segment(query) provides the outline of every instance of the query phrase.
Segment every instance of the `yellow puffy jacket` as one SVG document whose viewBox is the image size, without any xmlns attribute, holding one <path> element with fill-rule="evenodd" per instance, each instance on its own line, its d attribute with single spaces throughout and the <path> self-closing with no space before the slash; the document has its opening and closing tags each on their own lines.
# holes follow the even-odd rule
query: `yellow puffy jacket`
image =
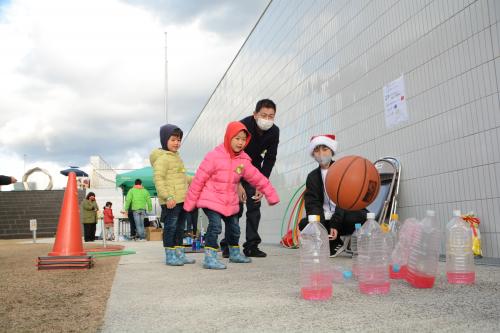
<svg viewBox="0 0 500 333">
<path fill-rule="evenodd" d="M 180 157 L 178 152 L 167 151 L 160 148 L 157 148 L 152 151 L 150 155 L 150 162 L 153 168 L 154 181 L 160 203 L 161 204 L 165 204 L 170 199 L 174 199 L 178 203 L 184 202 L 188 187 L 188 183 L 191 179 L 187 176 L 182 159 Z"/>
</svg>

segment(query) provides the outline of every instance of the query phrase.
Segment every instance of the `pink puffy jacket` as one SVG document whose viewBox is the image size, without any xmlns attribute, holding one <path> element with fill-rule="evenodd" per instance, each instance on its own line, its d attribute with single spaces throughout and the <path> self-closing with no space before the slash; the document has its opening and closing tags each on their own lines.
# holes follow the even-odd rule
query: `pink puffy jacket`
<svg viewBox="0 0 500 333">
<path fill-rule="evenodd" d="M 228 127 L 228 131 L 226 132 L 225 143 L 218 146 L 206 155 L 199 167 L 189 187 L 187 195 L 183 205 L 186 211 L 191 211 L 196 208 L 207 208 L 215 211 L 225 216 L 230 216 L 239 212 L 239 200 L 237 192 L 237 187 L 242 177 L 258 190 L 263 193 L 270 205 L 274 205 L 279 203 L 279 198 L 274 188 L 268 179 L 264 176 L 252 165 L 250 157 L 242 150 L 238 155 L 228 152 L 228 140 L 232 139 L 240 130 L 247 130 L 245 126 L 238 122 L 232 122 Z M 248 143 L 251 135 L 248 134 L 246 145 Z"/>
</svg>

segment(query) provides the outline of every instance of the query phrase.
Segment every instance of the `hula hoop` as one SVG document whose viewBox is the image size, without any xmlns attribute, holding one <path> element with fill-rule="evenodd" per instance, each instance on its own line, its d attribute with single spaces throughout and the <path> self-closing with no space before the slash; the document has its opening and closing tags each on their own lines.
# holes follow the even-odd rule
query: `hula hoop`
<svg viewBox="0 0 500 333">
<path fill-rule="evenodd" d="M 282 219 L 281 230 L 281 245 L 287 248 L 297 248 L 299 244 L 298 237 L 299 236 L 298 223 L 302 218 L 302 212 L 304 208 L 305 203 L 304 202 L 305 184 L 303 184 L 295 191 L 290 200 L 285 210 L 284 215 Z M 285 244 L 283 238 L 291 231 L 292 233 L 292 244 Z M 289 216 L 286 228 L 286 231 L 284 231 L 285 220 L 287 216 Z M 292 211 L 289 210 L 292 205 Z"/>
</svg>

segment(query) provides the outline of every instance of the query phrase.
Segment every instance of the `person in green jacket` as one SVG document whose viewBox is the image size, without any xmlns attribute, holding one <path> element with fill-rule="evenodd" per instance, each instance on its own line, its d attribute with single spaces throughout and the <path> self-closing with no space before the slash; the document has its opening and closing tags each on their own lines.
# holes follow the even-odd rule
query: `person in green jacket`
<svg viewBox="0 0 500 333">
<path fill-rule="evenodd" d="M 141 179 L 136 179 L 134 187 L 127 193 L 125 205 L 124 210 L 127 211 L 131 208 L 133 212 L 134 219 L 136 230 L 137 237 L 139 241 L 145 241 L 144 219 L 146 216 L 146 212 L 152 210 L 152 202 L 149 193 L 142 185 Z"/>
<path fill-rule="evenodd" d="M 163 244 L 166 256 L 166 265 L 179 266 L 195 263 L 194 259 L 186 257 L 182 242 L 186 217 L 186 213 L 183 208 L 184 200 L 187 192 L 189 179 L 187 175 L 183 162 L 178 151 L 180 149 L 183 133 L 181 129 L 171 124 L 167 124 L 160 127 L 160 142 L 162 147 L 154 149 L 150 155 L 150 162 L 153 168 L 155 185 L 162 210 L 163 222 L 164 226 L 163 231 Z"/>
<path fill-rule="evenodd" d="M 97 205 L 94 192 L 89 192 L 86 197 L 87 198 L 82 201 L 83 221 L 82 221 L 84 228 L 84 238 L 85 242 L 91 242 L 95 241 L 96 226 L 97 220 L 98 205 Z"/>
</svg>

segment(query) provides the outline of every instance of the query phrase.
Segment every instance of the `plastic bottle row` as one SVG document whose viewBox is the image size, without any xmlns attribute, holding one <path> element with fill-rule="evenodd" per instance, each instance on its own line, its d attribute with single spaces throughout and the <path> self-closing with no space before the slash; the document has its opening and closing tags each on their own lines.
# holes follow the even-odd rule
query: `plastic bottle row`
<svg viewBox="0 0 500 333">
<path fill-rule="evenodd" d="M 418 288 L 432 288 L 438 271 L 438 266 L 441 235 L 434 211 L 427 211 L 426 217 L 420 221 L 414 218 L 407 219 L 403 224 L 398 234 L 398 240 L 391 256 L 390 277 L 394 279 L 404 279 L 411 285 Z M 473 284 L 475 279 L 474 256 L 472 250 L 472 234 L 470 225 L 463 220 L 459 210 L 455 210 L 452 218 L 446 226 L 446 274 L 448 282 L 452 284 Z"/>
<path fill-rule="evenodd" d="M 308 216 L 309 223 L 300 234 L 300 278 L 301 294 L 304 299 L 317 300 L 329 299 L 332 295 L 332 283 L 353 283 L 353 277 L 357 278 L 360 293 L 369 294 L 387 294 L 390 290 L 390 279 L 404 279 L 412 286 L 418 288 L 432 288 L 437 277 L 441 237 L 439 226 L 436 221 L 434 211 L 427 211 L 426 217 L 421 220 L 410 218 L 401 224 L 394 213 L 385 232 L 375 219 L 375 214 L 367 213 L 367 221 L 362 225 L 358 223 L 351 238 L 352 262 L 352 270 L 341 266 L 332 266 L 329 257 L 329 243 L 328 234 L 317 215 Z M 453 217 L 446 227 L 446 273 L 448 282 L 454 284 L 470 284 L 475 282 L 474 261 L 472 250 L 472 235 L 470 227 L 461 217 L 460 211 L 453 211 Z"/>
</svg>

